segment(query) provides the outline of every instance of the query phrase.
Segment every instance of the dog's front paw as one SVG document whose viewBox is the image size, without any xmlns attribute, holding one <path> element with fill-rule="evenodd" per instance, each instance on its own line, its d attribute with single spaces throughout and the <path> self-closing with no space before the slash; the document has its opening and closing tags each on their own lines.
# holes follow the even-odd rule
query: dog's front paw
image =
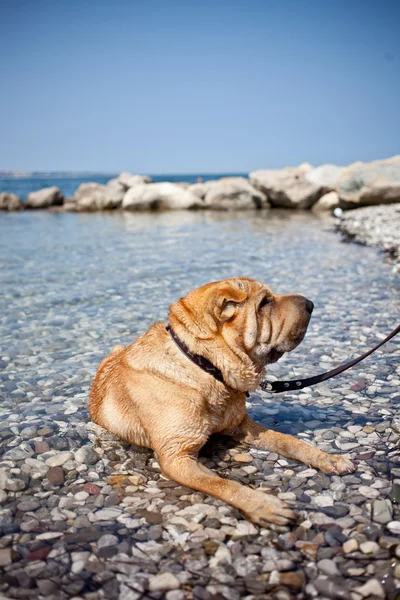
<svg viewBox="0 0 400 600">
<path fill-rule="evenodd" d="M 339 455 L 331 455 L 324 452 L 324 456 L 318 461 L 318 468 L 326 474 L 339 475 L 355 472 L 356 466 L 347 458 L 343 456 Z"/>
<path fill-rule="evenodd" d="M 243 511 L 247 518 L 254 523 L 260 526 L 265 526 L 269 523 L 273 523 L 279 525 L 287 525 L 296 520 L 298 516 L 289 507 L 286 503 L 273 496 L 258 491 L 254 491 L 252 494 L 251 500 Z"/>
</svg>

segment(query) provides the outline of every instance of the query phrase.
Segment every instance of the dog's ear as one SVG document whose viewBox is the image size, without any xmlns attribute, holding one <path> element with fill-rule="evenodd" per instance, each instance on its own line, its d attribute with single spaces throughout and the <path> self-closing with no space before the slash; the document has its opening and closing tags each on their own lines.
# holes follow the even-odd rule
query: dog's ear
<svg viewBox="0 0 400 600">
<path fill-rule="evenodd" d="M 243 290 L 237 288 L 230 284 L 225 282 L 212 291 L 209 305 L 211 314 L 218 322 L 223 323 L 231 319 L 236 314 L 239 304 L 247 299 L 247 293 Z"/>
</svg>

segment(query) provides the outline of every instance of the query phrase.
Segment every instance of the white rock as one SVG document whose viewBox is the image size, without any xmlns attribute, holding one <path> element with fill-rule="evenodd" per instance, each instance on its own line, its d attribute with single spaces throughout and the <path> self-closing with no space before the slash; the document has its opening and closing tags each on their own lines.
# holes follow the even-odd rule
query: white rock
<svg viewBox="0 0 400 600">
<path fill-rule="evenodd" d="M 60 452 L 54 456 L 51 457 L 46 460 L 46 464 L 50 467 L 62 466 L 64 463 L 73 458 L 73 457 L 72 453 L 68 451 L 63 451 L 65 452 Z"/>
<path fill-rule="evenodd" d="M 180 588 L 180 583 L 176 576 L 172 573 L 168 572 L 162 572 L 155 576 L 150 579 L 149 584 L 149 589 L 151 592 L 167 590 L 172 590 Z"/>
<path fill-rule="evenodd" d="M 35 539 L 38 540 L 49 540 L 58 538 L 63 536 L 64 535 L 63 532 L 46 532 L 41 534 L 35 535 Z"/>
<path fill-rule="evenodd" d="M 393 533 L 399 535 L 400 535 L 400 521 L 392 521 L 387 524 L 387 528 Z"/>
<path fill-rule="evenodd" d="M 337 192 L 332 191 L 325 194 L 313 205 L 312 210 L 315 213 L 332 212 L 339 207 L 339 203 L 340 201 Z"/>
<path fill-rule="evenodd" d="M 234 210 L 265 208 L 270 206 L 264 193 L 252 186 L 248 180 L 242 177 L 232 177 L 230 178 L 223 178 L 209 185 L 204 198 L 204 208 L 220 210 Z"/>
<path fill-rule="evenodd" d="M 322 495 L 315 496 L 313 499 L 313 503 L 320 507 L 326 507 L 333 506 L 334 502 L 332 497 L 331 496 L 320 494 Z"/>
<path fill-rule="evenodd" d="M 123 209 L 132 211 L 149 210 L 182 209 L 201 207 L 202 203 L 201 199 L 187 190 L 173 183 L 165 182 L 163 183 L 140 184 L 132 187 L 128 190 L 124 196 L 122 204 Z"/>
<path fill-rule="evenodd" d="M 344 542 L 342 547 L 345 554 L 348 554 L 357 551 L 358 547 L 358 543 L 356 539 L 352 538 L 351 538 Z"/>
<path fill-rule="evenodd" d="M 268 200 L 273 206 L 290 208 L 307 209 L 312 207 L 327 189 L 322 186 L 308 181 L 305 176 L 308 169 L 301 167 L 289 167 L 279 170 L 261 170 L 250 173 L 249 178 L 252 185 L 261 191 L 267 196 Z"/>
<path fill-rule="evenodd" d="M 299 472 L 298 472 L 296 476 L 299 478 L 306 478 L 313 477 L 317 472 L 315 469 L 309 468 Z"/>
<path fill-rule="evenodd" d="M 367 498 L 373 499 L 378 497 L 381 493 L 379 491 L 371 487 L 367 486 L 361 486 L 358 488 L 358 492 L 363 496 Z"/>
<path fill-rule="evenodd" d="M 258 529 L 251 522 L 247 521 L 239 521 L 236 527 L 234 537 L 236 539 L 250 535 L 257 535 L 258 533 Z"/>
<path fill-rule="evenodd" d="M 377 579 L 369 579 L 365 584 L 355 589 L 362 597 L 367 597 L 372 596 L 380 598 L 385 598 L 385 593 L 380 583 Z"/>
<path fill-rule="evenodd" d="M 28 194 L 26 201 L 26 207 L 35 209 L 42 208 L 47 208 L 53 206 L 62 205 L 64 200 L 64 196 L 58 187 L 52 186 L 53 187 L 44 188 L 40 190 Z"/>
<path fill-rule="evenodd" d="M 77 501 L 82 501 L 86 500 L 89 496 L 89 494 L 85 491 L 80 491 L 75 494 L 74 497 Z"/>
<path fill-rule="evenodd" d="M 337 183 L 336 188 L 340 198 L 342 208 L 355 208 L 361 206 L 392 203 L 400 202 L 400 154 L 387 159 L 375 161 L 368 163 L 357 162 L 344 169 Z"/>
<path fill-rule="evenodd" d="M 24 204 L 21 199 L 16 194 L 4 192 L 0 194 L 0 210 L 11 211 L 18 211 L 24 209 Z"/>
<path fill-rule="evenodd" d="M 360 549 L 362 553 L 366 554 L 370 554 L 374 555 L 379 552 L 380 548 L 380 547 L 376 542 L 372 541 L 367 541 L 360 544 Z"/>
<path fill-rule="evenodd" d="M 134 175 L 128 172 L 124 171 L 114 180 L 110 180 L 108 183 L 112 181 L 116 181 L 122 185 L 126 190 L 136 185 L 140 184 L 144 184 L 151 183 L 152 179 L 148 176 L 138 175 Z"/>
<path fill-rule="evenodd" d="M 318 167 L 310 169 L 305 173 L 305 177 L 309 182 L 320 186 L 327 191 L 334 190 L 336 187 L 339 179 L 345 168 L 331 164 L 325 164 Z"/>
<path fill-rule="evenodd" d="M 110 508 L 101 509 L 95 513 L 94 514 L 95 520 L 100 521 L 114 520 L 121 515 L 122 510 L 115 507 L 108 507 Z"/>
</svg>

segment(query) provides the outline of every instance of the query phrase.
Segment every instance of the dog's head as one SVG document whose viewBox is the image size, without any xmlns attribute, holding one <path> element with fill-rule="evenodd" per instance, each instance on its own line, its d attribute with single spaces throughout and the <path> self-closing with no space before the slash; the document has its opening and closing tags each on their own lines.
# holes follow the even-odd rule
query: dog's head
<svg viewBox="0 0 400 600">
<path fill-rule="evenodd" d="M 222 337 L 226 344 L 233 352 L 247 355 L 259 370 L 266 365 L 277 361 L 284 353 L 293 350 L 304 338 L 314 305 L 311 301 L 300 295 L 293 294 L 279 295 L 263 284 L 253 279 L 239 277 L 208 284 L 191 292 L 172 307 L 178 309 L 173 311 L 180 321 L 196 338 L 204 341 Z"/>
</svg>

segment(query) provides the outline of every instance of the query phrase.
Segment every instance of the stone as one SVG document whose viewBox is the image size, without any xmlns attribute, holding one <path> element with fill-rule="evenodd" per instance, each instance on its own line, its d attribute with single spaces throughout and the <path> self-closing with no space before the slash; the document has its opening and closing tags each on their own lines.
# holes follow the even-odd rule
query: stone
<svg viewBox="0 0 400 600">
<path fill-rule="evenodd" d="M 324 574 L 330 576 L 335 576 L 340 575 L 340 573 L 334 561 L 327 558 L 318 561 L 317 566 L 320 571 Z"/>
<path fill-rule="evenodd" d="M 380 547 L 376 542 L 372 541 L 367 541 L 360 544 L 360 549 L 363 554 L 371 555 L 375 555 L 376 554 L 380 551 Z"/>
<path fill-rule="evenodd" d="M 11 548 L 0 548 L 0 566 L 6 566 L 11 564 L 12 563 L 12 559 Z"/>
<path fill-rule="evenodd" d="M 312 212 L 317 213 L 324 213 L 328 212 L 331 213 L 338 207 L 339 207 L 340 201 L 339 197 L 336 191 L 330 191 L 322 196 L 312 207 Z"/>
<path fill-rule="evenodd" d="M 95 183 L 81 183 L 72 198 L 68 198 L 64 206 L 64 210 L 75 212 L 90 212 L 102 210 L 112 210 L 120 207 L 125 193 L 125 188 L 117 183 L 113 179 L 106 185 Z"/>
<path fill-rule="evenodd" d="M 302 571 L 289 571 L 287 572 L 283 572 L 279 573 L 279 577 L 278 578 L 279 584 L 286 586 L 295 590 L 299 590 L 303 587 L 305 580 L 304 575 Z"/>
<path fill-rule="evenodd" d="M 345 167 L 333 165 L 334 164 L 325 164 L 318 167 L 310 169 L 305 172 L 305 176 L 306 180 L 315 185 L 321 186 L 322 189 L 327 193 L 331 191 L 336 189 L 339 179 L 342 174 L 345 170 Z"/>
<path fill-rule="evenodd" d="M 376 489 L 371 487 L 365 486 L 361 486 L 358 488 L 358 492 L 363 496 L 370 499 L 377 498 L 380 494 L 379 490 Z"/>
<path fill-rule="evenodd" d="M 340 206 L 345 209 L 354 208 L 371 205 L 383 204 L 400 202 L 400 155 L 398 155 L 387 159 L 374 161 L 369 163 L 364 163 L 360 162 L 354 163 L 344 169 L 336 185 L 336 189 L 340 198 Z"/>
<path fill-rule="evenodd" d="M 92 495 L 96 495 L 100 493 L 101 492 L 101 488 L 98 486 L 94 484 L 91 483 L 87 483 L 83 485 L 83 490 L 89 494 Z"/>
<path fill-rule="evenodd" d="M 31 498 L 27 497 L 28 498 L 23 498 L 18 504 L 17 506 L 18 510 L 22 511 L 23 512 L 33 511 L 39 508 L 40 507 L 40 503 L 39 499 L 32 497 Z"/>
<path fill-rule="evenodd" d="M 64 471 L 61 467 L 57 466 L 56 467 L 52 467 L 47 471 L 46 476 L 48 480 L 51 484 L 56 486 L 63 485 L 65 480 L 65 476 Z"/>
<path fill-rule="evenodd" d="M 207 193 L 214 185 L 218 183 L 218 180 L 209 180 L 209 181 L 193 184 L 189 187 L 190 192 L 197 196 L 204 201 L 205 197 Z"/>
<path fill-rule="evenodd" d="M 36 538 L 38 540 L 54 540 L 63 536 L 63 532 L 53 531 L 48 531 L 50 532 L 45 532 L 37 535 Z"/>
<path fill-rule="evenodd" d="M 393 516 L 393 508 L 391 503 L 389 500 L 379 499 L 375 499 L 372 504 L 372 521 L 382 524 L 387 524 L 392 520 Z"/>
<path fill-rule="evenodd" d="M 25 460 L 33 456 L 33 451 L 31 447 L 28 443 L 24 442 L 17 448 L 12 448 L 3 454 L 3 458 L 7 459 L 16 460 Z"/>
<path fill-rule="evenodd" d="M 20 435 L 22 439 L 26 440 L 36 436 L 37 434 L 37 427 L 33 426 L 29 427 L 26 427 L 20 431 Z"/>
<path fill-rule="evenodd" d="M 134 175 L 128 172 L 124 171 L 119 175 L 116 179 L 126 190 L 136 185 L 141 184 L 152 183 L 152 179 L 148 176 L 138 175 Z M 112 181 L 114 180 L 109 180 Z"/>
<path fill-rule="evenodd" d="M 400 482 L 393 482 L 392 488 L 389 496 L 391 501 L 400 504 Z"/>
<path fill-rule="evenodd" d="M 177 210 L 181 209 L 200 208 L 202 204 L 201 199 L 187 190 L 173 183 L 165 182 L 161 183 L 139 184 L 129 189 L 124 196 L 122 203 L 122 209 L 131 211 L 152 210 Z"/>
<path fill-rule="evenodd" d="M 170 572 L 161 572 L 150 579 L 148 586 L 150 591 L 153 592 L 171 590 L 179 589 L 180 585 L 179 579 L 172 573 Z"/>
<path fill-rule="evenodd" d="M 121 515 L 121 509 L 114 507 L 109 507 L 109 508 L 98 510 L 94 515 L 96 520 L 100 521 L 104 521 L 111 520 L 113 521 Z"/>
<path fill-rule="evenodd" d="M 9 491 L 16 492 L 24 490 L 26 486 L 26 482 L 24 480 L 17 478 L 8 478 L 5 485 L 5 489 Z"/>
<path fill-rule="evenodd" d="M 390 532 L 397 535 L 400 535 L 400 521 L 391 521 L 386 525 Z"/>
<path fill-rule="evenodd" d="M 98 539 L 97 544 L 98 548 L 102 548 L 116 546 L 119 542 L 119 541 L 118 537 L 112 534 L 104 534 Z"/>
<path fill-rule="evenodd" d="M 239 539 L 243 537 L 245 537 L 249 535 L 256 535 L 258 532 L 257 528 L 251 522 L 247 521 L 239 521 L 237 524 L 235 531 L 233 535 L 233 539 Z"/>
<path fill-rule="evenodd" d="M 228 178 L 222 178 L 211 185 L 209 185 L 204 198 L 204 204 L 203 208 L 218 210 L 230 210 L 257 209 L 266 208 L 270 206 L 264 193 L 252 186 L 248 180 L 242 177 L 232 177 Z M 192 191 L 190 186 L 189 191 Z"/>
<path fill-rule="evenodd" d="M 36 453 L 39 454 L 45 453 L 49 451 L 49 445 L 47 442 L 43 441 L 36 441 L 35 439 L 34 444 L 34 448 Z"/>
<path fill-rule="evenodd" d="M 92 465 L 96 463 L 100 458 L 99 454 L 96 453 L 93 447 L 88 445 L 82 447 L 77 450 L 74 457 L 77 462 L 84 464 Z"/>
<path fill-rule="evenodd" d="M 346 584 L 344 580 L 339 580 L 340 584 L 333 580 L 327 579 L 318 578 L 313 580 L 313 585 L 315 589 L 321 596 L 318 596 L 318 598 L 329 598 L 333 600 L 348 600 L 351 596 Z"/>
<path fill-rule="evenodd" d="M 30 473 L 32 477 L 35 476 L 43 477 L 46 476 L 47 472 L 48 472 L 49 468 L 44 462 L 37 459 L 32 458 L 28 458 L 25 460 L 25 464 L 30 468 Z"/>
<path fill-rule="evenodd" d="M 62 205 L 64 201 L 64 197 L 62 193 L 58 187 L 54 186 L 45 188 L 31 193 L 27 195 L 26 204 L 26 208 L 33 209 L 41 209 L 50 207 L 54 206 L 58 206 Z"/>
<path fill-rule="evenodd" d="M 89 493 L 85 491 L 82 490 L 82 491 L 76 493 L 74 497 L 76 501 L 84 501 L 89 497 Z"/>
<path fill-rule="evenodd" d="M 146 479 L 143 474 L 139 473 L 130 473 L 128 477 L 129 481 L 132 483 L 136 486 L 137 486 L 145 482 L 147 480 Z"/>
<path fill-rule="evenodd" d="M 308 209 L 312 207 L 327 190 L 319 184 L 313 183 L 306 179 L 306 174 L 309 168 L 297 167 L 287 167 L 280 170 L 263 170 L 251 172 L 249 176 L 250 182 L 255 188 L 263 192 L 272 206 L 278 207 L 304 209 Z"/>
<path fill-rule="evenodd" d="M 3 192 L 0 195 L 0 210 L 12 212 L 10 211 L 20 211 L 24 209 L 24 204 L 21 198 L 15 194 L 11 193 Z"/>
<path fill-rule="evenodd" d="M 357 540 L 353 538 L 351 538 L 344 542 L 342 547 L 344 554 L 349 554 L 353 552 L 357 551 L 359 546 Z"/>
<path fill-rule="evenodd" d="M 67 451 L 65 452 L 60 452 L 57 454 L 51 457 L 46 460 L 46 464 L 50 467 L 56 467 L 61 466 L 69 460 L 73 458 L 73 456 L 71 452 Z"/>
<path fill-rule="evenodd" d="M 253 461 L 253 458 L 251 454 L 247 453 L 239 453 L 234 455 L 233 459 L 238 462 L 245 463 L 249 463 Z"/>
<path fill-rule="evenodd" d="M 338 519 L 343 517 L 347 515 L 349 513 L 349 509 L 348 505 L 341 503 L 334 502 L 333 506 L 327 506 L 323 507 L 323 512 L 327 515 L 334 518 Z"/>
<path fill-rule="evenodd" d="M 380 583 L 377 579 L 369 579 L 365 584 L 356 588 L 355 591 L 363 597 L 367 597 L 371 596 L 379 598 L 385 598 L 386 594 Z"/>
</svg>

